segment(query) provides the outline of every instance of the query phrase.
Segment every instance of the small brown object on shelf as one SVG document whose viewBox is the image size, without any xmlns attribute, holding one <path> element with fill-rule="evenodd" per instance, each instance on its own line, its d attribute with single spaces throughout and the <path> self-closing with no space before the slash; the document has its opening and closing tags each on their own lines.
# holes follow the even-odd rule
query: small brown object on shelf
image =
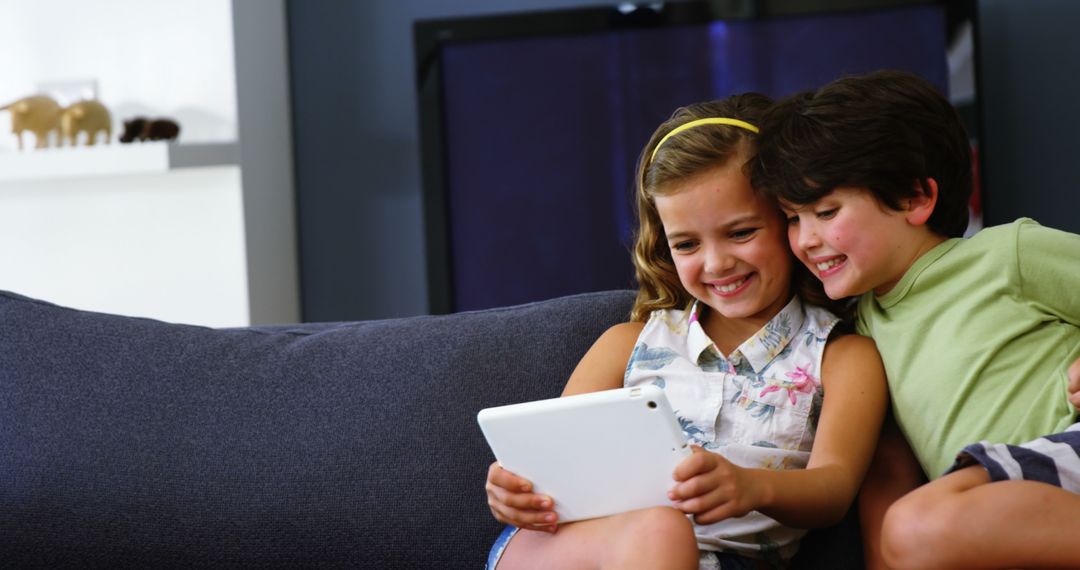
<svg viewBox="0 0 1080 570">
<path fill-rule="evenodd" d="M 136 117 L 124 121 L 124 130 L 119 139 L 121 143 L 129 143 L 137 140 L 141 141 L 176 140 L 179 134 L 180 126 L 176 122 L 170 119 L 149 119 L 145 117 Z"/>
<path fill-rule="evenodd" d="M 62 110 L 60 116 L 60 122 L 61 142 L 65 141 L 72 146 L 77 146 L 79 132 L 87 132 L 86 146 L 94 146 L 98 132 L 104 131 L 106 144 L 111 143 L 112 123 L 111 114 L 103 104 L 95 100 L 84 100 L 73 104 Z"/>
<path fill-rule="evenodd" d="M 35 148 L 45 148 L 49 146 L 49 134 L 58 128 L 61 109 L 60 105 L 51 97 L 44 95 L 34 95 L 13 102 L 0 108 L 0 110 L 9 110 L 12 115 L 12 131 L 17 137 L 19 151 L 24 148 L 22 135 L 24 131 L 29 131 L 35 135 L 36 139 Z"/>
</svg>

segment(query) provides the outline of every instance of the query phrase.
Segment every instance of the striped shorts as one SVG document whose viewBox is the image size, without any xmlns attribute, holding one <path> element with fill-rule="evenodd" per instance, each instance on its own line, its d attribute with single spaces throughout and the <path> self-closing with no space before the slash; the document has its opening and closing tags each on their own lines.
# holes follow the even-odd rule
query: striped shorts
<svg viewBox="0 0 1080 570">
<path fill-rule="evenodd" d="M 985 441 L 970 445 L 964 448 L 946 474 L 974 464 L 982 465 L 988 472 L 993 481 L 1016 480 L 1039 481 L 1057 486 L 1073 493 L 1080 494 L 1080 423 L 1075 423 L 1060 433 L 1045 436 L 1020 445 L 995 444 Z"/>
</svg>

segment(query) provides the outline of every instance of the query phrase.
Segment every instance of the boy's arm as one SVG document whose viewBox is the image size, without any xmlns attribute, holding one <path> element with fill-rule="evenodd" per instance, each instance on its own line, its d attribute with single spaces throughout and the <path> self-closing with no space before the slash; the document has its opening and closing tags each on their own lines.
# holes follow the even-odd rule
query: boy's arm
<svg viewBox="0 0 1080 570">
<path fill-rule="evenodd" d="M 1042 226 L 1030 221 L 1024 221 L 1018 229 L 1016 258 L 1019 276 L 1018 293 L 1026 302 L 1036 305 L 1046 312 L 1074 326 L 1080 327 L 1080 294 L 1076 294 L 1076 284 L 1080 277 L 1080 235 Z"/>
<path fill-rule="evenodd" d="M 1068 376 L 1069 380 L 1068 384 L 1069 398 L 1070 402 L 1077 408 L 1080 409 L 1080 359 L 1078 359 L 1068 368 Z"/>
<path fill-rule="evenodd" d="M 858 510 L 864 550 L 865 569 L 870 570 L 882 570 L 886 568 L 881 551 L 881 530 L 885 512 L 897 499 L 926 482 L 926 478 L 912 450 L 890 414 L 886 418 L 874 456 L 858 496 Z"/>
<path fill-rule="evenodd" d="M 1075 284 L 1080 277 L 1080 235 L 1041 226 L 1028 220 L 1020 226 L 1017 236 L 1017 259 L 1022 296 L 1029 302 L 1037 305 L 1067 323 L 1080 328 L 1080 295 L 1075 294 Z M 1069 400 L 1075 407 L 1080 408 L 1080 358 L 1068 368 L 1068 384 Z"/>
</svg>

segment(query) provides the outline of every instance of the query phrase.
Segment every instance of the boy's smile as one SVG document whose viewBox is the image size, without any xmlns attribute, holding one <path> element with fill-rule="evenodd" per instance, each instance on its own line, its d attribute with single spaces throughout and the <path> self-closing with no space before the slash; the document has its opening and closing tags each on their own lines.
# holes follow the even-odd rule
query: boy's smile
<svg viewBox="0 0 1080 570">
<path fill-rule="evenodd" d="M 823 279 L 839 271 L 848 258 L 843 255 L 837 256 L 828 256 L 809 259 L 810 263 L 814 264 L 818 271 L 819 278 Z"/>
<path fill-rule="evenodd" d="M 803 206 L 783 203 L 784 211 L 788 218 L 788 235 L 791 248 L 799 259 L 822 281 L 828 296 L 835 299 L 859 295 L 871 290 L 880 295 L 891 290 L 920 255 L 943 240 L 924 225 L 908 223 L 908 210 L 892 210 L 880 204 L 868 190 L 857 188 L 837 188 L 817 201 Z"/>
</svg>

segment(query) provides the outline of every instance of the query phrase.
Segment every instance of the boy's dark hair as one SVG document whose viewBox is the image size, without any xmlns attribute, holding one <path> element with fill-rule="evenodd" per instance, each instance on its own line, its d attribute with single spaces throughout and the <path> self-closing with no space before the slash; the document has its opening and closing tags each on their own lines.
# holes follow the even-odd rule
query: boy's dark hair
<svg viewBox="0 0 1080 570">
<path fill-rule="evenodd" d="M 926 225 L 934 232 L 947 237 L 961 237 L 969 222 L 968 204 L 973 187 L 970 142 L 955 108 L 929 82 L 911 73 L 887 70 L 837 79 L 816 91 L 799 93 L 779 101 L 762 117 L 757 156 L 751 167 L 752 185 L 797 206 L 814 202 L 838 187 L 867 187 L 880 203 L 894 210 L 901 210 L 902 200 L 916 195 L 916 182 L 925 192 L 927 178 L 933 178 L 938 184 L 937 204 Z"/>
</svg>

